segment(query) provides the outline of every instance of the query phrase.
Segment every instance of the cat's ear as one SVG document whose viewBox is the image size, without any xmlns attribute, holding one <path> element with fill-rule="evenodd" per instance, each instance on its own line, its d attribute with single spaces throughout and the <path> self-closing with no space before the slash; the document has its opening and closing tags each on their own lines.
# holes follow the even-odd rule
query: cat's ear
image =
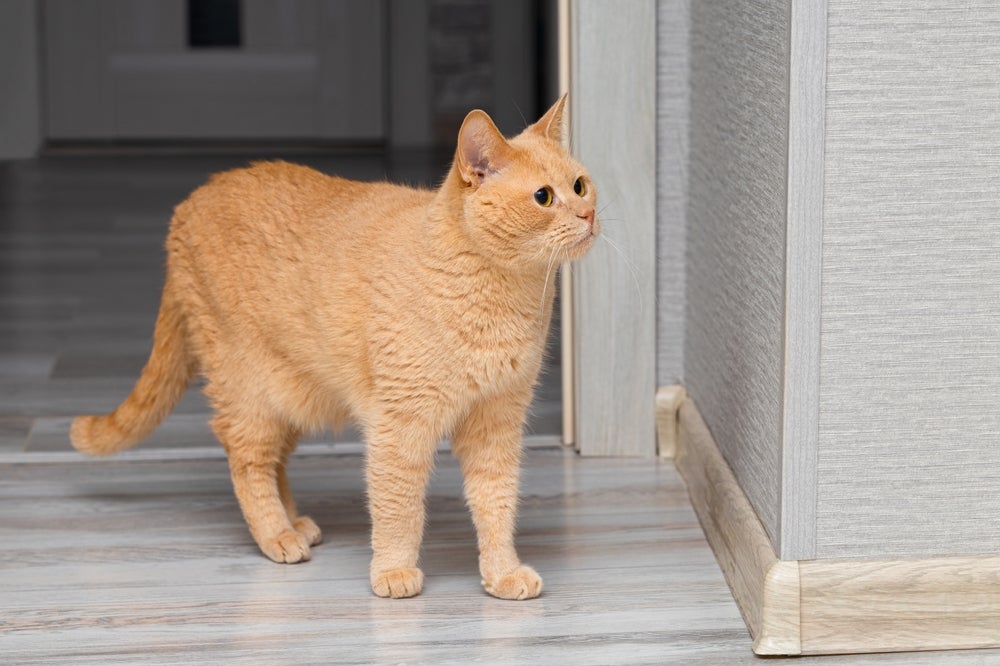
<svg viewBox="0 0 1000 666">
<path fill-rule="evenodd" d="M 564 124 L 564 111 L 566 103 L 568 97 L 568 93 L 562 95 L 548 111 L 535 123 L 527 128 L 526 132 L 531 132 L 560 143 L 563 141 L 565 129 Z"/>
<path fill-rule="evenodd" d="M 506 140 L 486 113 L 480 110 L 473 110 L 466 117 L 459 132 L 456 162 L 461 178 L 474 187 L 480 185 L 486 176 L 496 172 L 510 159 L 511 148 Z"/>
</svg>

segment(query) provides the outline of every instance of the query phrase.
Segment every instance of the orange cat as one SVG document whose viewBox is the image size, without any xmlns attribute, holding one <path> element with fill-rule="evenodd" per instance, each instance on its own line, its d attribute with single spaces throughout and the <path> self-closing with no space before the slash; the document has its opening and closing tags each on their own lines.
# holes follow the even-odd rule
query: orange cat
<svg viewBox="0 0 1000 666">
<path fill-rule="evenodd" d="M 367 439 L 366 471 L 373 546 L 370 580 L 376 595 L 407 598 L 421 592 L 424 577 L 417 564 L 424 523 L 424 496 L 438 440 L 450 435 L 465 478 L 465 491 L 478 535 L 482 581 L 487 592 L 500 598 L 527 599 L 540 594 L 542 579 L 516 556 L 514 537 L 523 423 L 541 363 L 552 305 L 556 264 L 583 256 L 598 235 L 594 187 L 585 171 L 561 146 L 565 97 L 515 139 L 505 140 L 485 112 L 472 110 L 462 125 L 453 166 L 438 191 L 347 181 L 283 162 L 263 163 L 217 175 L 176 208 L 167 242 L 167 272 L 151 355 L 130 396 L 107 416 L 81 416 L 72 423 L 71 442 L 84 453 L 106 455 L 128 448 L 149 434 L 169 412 L 197 373 L 206 377 L 205 391 L 215 412 L 211 426 L 227 452 L 235 492 L 254 539 L 269 559 L 288 563 L 306 560 L 322 533 L 310 518 L 298 515 L 286 478 L 285 465 L 301 433 L 356 420 Z"/>
</svg>

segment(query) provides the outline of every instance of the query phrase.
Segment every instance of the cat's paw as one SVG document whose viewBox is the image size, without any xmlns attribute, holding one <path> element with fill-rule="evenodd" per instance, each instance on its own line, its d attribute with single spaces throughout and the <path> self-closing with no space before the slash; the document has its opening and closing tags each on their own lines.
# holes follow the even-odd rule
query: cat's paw
<svg viewBox="0 0 1000 666">
<path fill-rule="evenodd" d="M 304 537 L 309 546 L 313 546 L 322 542 L 322 533 L 320 529 L 312 519 L 307 516 L 300 516 L 293 521 L 293 526 L 296 531 Z"/>
<path fill-rule="evenodd" d="M 387 571 L 376 575 L 372 575 L 371 582 L 373 591 L 377 596 L 385 598 L 403 598 L 416 596 L 421 592 L 423 584 L 423 572 L 417 568 L 402 568 Z"/>
<path fill-rule="evenodd" d="M 483 586 L 489 594 L 500 599 L 515 600 L 523 600 L 535 598 L 541 593 L 543 586 L 542 579 L 530 566 L 520 565 L 510 573 L 505 575 L 494 581 L 483 580 Z"/>
<path fill-rule="evenodd" d="M 305 536 L 296 530 L 289 529 L 284 531 L 275 538 L 258 542 L 258 544 L 265 555 L 272 560 L 279 563 L 296 563 L 309 560 L 310 556 L 309 544 Z"/>
</svg>

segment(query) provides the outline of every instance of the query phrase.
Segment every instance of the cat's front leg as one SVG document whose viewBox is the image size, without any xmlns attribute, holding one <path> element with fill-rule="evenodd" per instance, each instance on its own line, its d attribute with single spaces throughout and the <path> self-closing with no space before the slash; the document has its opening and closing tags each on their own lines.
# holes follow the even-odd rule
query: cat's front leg
<svg viewBox="0 0 1000 666">
<path fill-rule="evenodd" d="M 425 519 L 425 495 L 436 447 L 436 437 L 413 423 L 388 420 L 369 430 L 367 446 L 366 475 L 369 506 L 372 522 L 372 542 L 373 554 L 370 570 L 370 580 L 374 593 L 381 597 L 401 598 L 415 596 L 422 591 L 423 573 L 417 566 Z"/>
<path fill-rule="evenodd" d="M 482 583 L 488 593 L 498 598 L 520 600 L 537 597 L 542 592 L 542 579 L 532 568 L 521 563 L 515 549 L 514 540 L 522 443 L 522 429 L 530 392 L 481 403 L 475 407 L 453 436 L 453 451 L 459 459 L 465 479 L 465 492 L 477 532 Z"/>
</svg>

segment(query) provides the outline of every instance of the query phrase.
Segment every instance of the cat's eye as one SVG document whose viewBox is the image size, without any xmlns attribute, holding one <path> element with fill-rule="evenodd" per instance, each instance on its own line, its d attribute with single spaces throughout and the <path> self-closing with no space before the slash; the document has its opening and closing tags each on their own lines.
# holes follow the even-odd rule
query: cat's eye
<svg viewBox="0 0 1000 666">
<path fill-rule="evenodd" d="M 586 194 L 587 190 L 586 185 L 582 178 L 578 178 L 574 183 L 573 187 L 574 191 L 577 195 L 582 197 Z"/>
<path fill-rule="evenodd" d="M 546 186 L 537 190 L 534 194 L 535 201 L 540 205 L 544 207 L 549 207 L 553 201 L 553 193 L 550 187 Z"/>
</svg>

